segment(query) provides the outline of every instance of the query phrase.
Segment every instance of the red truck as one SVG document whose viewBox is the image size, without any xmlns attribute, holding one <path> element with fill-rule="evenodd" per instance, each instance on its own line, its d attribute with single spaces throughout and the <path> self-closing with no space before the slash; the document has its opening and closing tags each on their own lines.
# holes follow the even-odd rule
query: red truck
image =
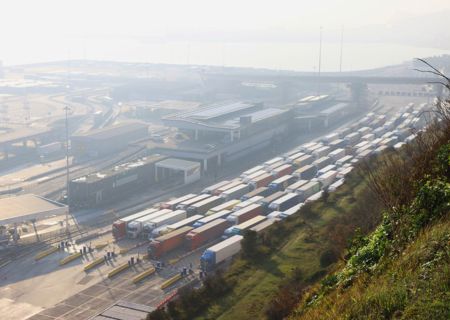
<svg viewBox="0 0 450 320">
<path fill-rule="evenodd" d="M 155 239 L 153 239 L 148 248 L 148 253 L 150 258 L 158 258 L 170 251 L 171 251 L 179 247 L 184 243 L 185 237 L 194 227 L 186 226 L 168 233 Z"/>
<path fill-rule="evenodd" d="M 193 250 L 214 239 L 219 238 L 231 224 L 225 219 L 219 218 L 212 221 L 202 226 L 192 230 L 186 236 L 188 250 Z"/>
<path fill-rule="evenodd" d="M 227 217 L 227 221 L 228 220 L 230 224 L 235 225 L 239 224 L 257 216 L 258 215 L 262 215 L 263 213 L 263 207 L 259 204 L 251 204 L 239 210 L 234 212 Z"/>
<path fill-rule="evenodd" d="M 260 188 L 261 187 L 265 187 L 271 182 L 275 179 L 275 176 L 269 173 L 265 173 L 251 180 L 249 183 L 252 187 L 254 189 Z"/>
</svg>

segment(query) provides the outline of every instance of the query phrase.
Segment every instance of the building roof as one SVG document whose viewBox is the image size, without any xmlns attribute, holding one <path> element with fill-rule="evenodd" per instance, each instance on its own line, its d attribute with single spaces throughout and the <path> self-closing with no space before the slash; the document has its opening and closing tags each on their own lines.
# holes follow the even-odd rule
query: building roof
<svg viewBox="0 0 450 320">
<path fill-rule="evenodd" d="M 33 219 L 42 219 L 50 216 L 59 215 L 64 215 L 67 211 L 67 206 L 63 204 L 32 194 L 26 194 L 24 195 L 14 196 L 0 199 L 0 224 L 9 224 L 32 220 Z"/>
<path fill-rule="evenodd" d="M 284 113 L 288 112 L 288 110 L 284 110 L 275 108 L 268 108 L 260 110 L 254 112 L 245 114 L 244 116 L 246 117 L 250 117 L 251 119 L 251 123 L 255 123 L 281 114 Z M 232 126 L 240 126 L 240 117 L 238 117 L 224 122 L 225 125 Z"/>
<path fill-rule="evenodd" d="M 320 113 L 323 114 L 327 115 L 343 109 L 347 107 L 348 107 L 348 103 L 338 103 L 326 109 L 321 111 Z"/>
<path fill-rule="evenodd" d="M 203 108 L 190 112 L 182 114 L 183 117 L 199 120 L 211 120 L 215 118 L 252 108 L 256 105 L 252 103 L 240 102 L 235 102 L 233 103 L 221 103 L 213 104 Z"/>
<path fill-rule="evenodd" d="M 173 158 L 169 158 L 156 163 L 157 167 L 175 170 L 187 170 L 194 169 L 200 167 L 200 163 L 199 162 L 183 160 L 184 159 Z"/>
<path fill-rule="evenodd" d="M 109 139 L 123 135 L 135 131 L 144 129 L 148 129 L 148 125 L 138 122 L 127 122 L 104 128 L 97 129 L 84 133 L 73 135 L 72 138 L 81 137 L 86 137 L 91 139 L 100 140 Z"/>
</svg>

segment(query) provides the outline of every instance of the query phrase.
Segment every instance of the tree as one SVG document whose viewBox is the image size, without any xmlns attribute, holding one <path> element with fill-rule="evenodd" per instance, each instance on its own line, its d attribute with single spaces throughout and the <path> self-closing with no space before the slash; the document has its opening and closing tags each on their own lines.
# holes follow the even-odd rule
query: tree
<svg viewBox="0 0 450 320">
<path fill-rule="evenodd" d="M 257 255 L 257 235 L 256 231 L 248 230 L 244 233 L 244 237 L 241 244 L 242 246 L 242 256 L 248 259 L 254 259 Z"/>
</svg>

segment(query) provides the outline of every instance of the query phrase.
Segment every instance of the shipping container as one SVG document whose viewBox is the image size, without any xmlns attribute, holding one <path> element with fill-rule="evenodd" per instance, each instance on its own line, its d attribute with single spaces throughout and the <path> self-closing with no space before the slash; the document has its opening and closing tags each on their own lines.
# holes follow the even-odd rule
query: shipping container
<svg viewBox="0 0 450 320">
<path fill-rule="evenodd" d="M 195 203 L 191 205 L 187 208 L 187 212 L 189 216 L 191 216 L 196 214 L 200 214 L 202 215 L 209 211 L 208 210 L 221 204 L 224 202 L 224 198 L 217 196 L 210 196 L 210 197 Z"/>
<path fill-rule="evenodd" d="M 253 189 L 256 189 L 261 187 L 265 187 L 272 181 L 276 178 L 276 177 L 269 173 L 265 173 L 265 174 L 258 177 L 249 182 L 249 183 Z"/>
<path fill-rule="evenodd" d="M 261 215 L 263 211 L 263 207 L 259 204 L 254 203 L 231 214 L 227 217 L 227 220 L 232 224 L 239 224 L 248 220 L 258 215 Z"/>
<path fill-rule="evenodd" d="M 293 166 L 289 164 L 286 164 L 272 170 L 271 173 L 275 178 L 277 178 L 290 174 L 294 171 L 294 167 Z"/>
<path fill-rule="evenodd" d="M 148 215 L 157 211 L 159 209 L 151 208 L 133 214 L 119 219 L 112 224 L 112 231 L 114 238 L 118 239 L 122 238 L 126 236 L 127 228 L 128 223 Z"/>
<path fill-rule="evenodd" d="M 250 188 L 251 187 L 247 184 L 241 184 L 227 190 L 220 194 L 220 198 L 221 197 L 227 201 L 234 199 L 238 199 L 244 195 L 245 194 L 249 192 Z"/>
<path fill-rule="evenodd" d="M 317 171 L 317 169 L 314 165 L 310 164 L 299 168 L 293 174 L 295 177 L 296 175 L 298 179 L 305 180 L 312 179 L 315 175 Z"/>
<path fill-rule="evenodd" d="M 232 211 L 230 210 L 222 210 L 220 211 L 215 213 L 200 219 L 196 221 L 193 225 L 193 227 L 197 228 L 202 226 L 217 219 L 221 218 L 225 219 L 226 217 L 232 213 Z"/>
<path fill-rule="evenodd" d="M 288 186 L 285 190 L 288 193 L 293 192 L 297 189 L 309 182 L 309 180 L 300 180 Z"/>
<path fill-rule="evenodd" d="M 199 195 L 193 194 L 189 194 L 175 199 L 173 199 L 160 205 L 160 209 L 168 209 L 175 210 L 177 205 L 183 202 L 198 196 Z"/>
<path fill-rule="evenodd" d="M 244 236 L 236 235 L 225 240 L 205 250 L 200 259 L 200 264 L 203 271 L 210 271 L 214 269 L 218 264 L 230 258 L 238 253 L 241 249 L 241 242 Z"/>
<path fill-rule="evenodd" d="M 319 191 L 320 191 L 320 185 L 319 181 L 310 181 L 310 182 L 301 187 L 297 189 L 296 193 L 300 196 L 299 202 L 303 201 L 310 196 Z"/>
<path fill-rule="evenodd" d="M 303 203 L 299 203 L 295 205 L 282 212 L 281 213 L 279 217 L 282 219 L 284 219 L 297 213 L 301 208 L 304 204 Z"/>
<path fill-rule="evenodd" d="M 213 192 L 213 195 L 219 195 L 223 192 L 236 186 L 243 183 L 242 182 L 240 179 L 236 179 L 230 182 L 230 183 L 223 186 L 217 189 Z"/>
<path fill-rule="evenodd" d="M 232 211 L 237 211 L 250 205 L 251 204 L 256 203 L 265 198 L 262 196 L 255 196 L 251 198 L 239 203 L 239 204 L 234 207 Z"/>
<path fill-rule="evenodd" d="M 245 201 L 255 196 L 261 196 L 265 197 L 273 193 L 268 187 L 262 187 L 255 189 L 248 193 L 242 196 L 240 200 L 243 201 Z"/>
<path fill-rule="evenodd" d="M 346 155 L 345 150 L 346 149 L 339 148 L 329 153 L 329 157 L 335 162 L 340 159 L 344 157 Z"/>
<path fill-rule="evenodd" d="M 211 241 L 218 238 L 222 235 L 226 228 L 230 227 L 230 222 L 225 219 L 219 218 L 204 225 L 198 228 L 191 230 L 186 236 L 186 245 L 189 250 L 194 250 Z"/>
<path fill-rule="evenodd" d="M 241 202 L 242 201 L 235 199 L 231 199 L 233 200 L 226 201 L 226 202 L 212 208 L 208 211 L 206 215 L 208 216 L 224 210 L 232 210 L 235 206 Z"/>
<path fill-rule="evenodd" d="M 156 217 L 145 223 L 145 231 L 148 235 L 149 238 L 152 238 L 152 231 L 162 226 L 172 224 L 180 221 L 187 218 L 187 214 L 185 210 L 175 210 L 175 211 L 168 213 L 158 217 Z"/>
<path fill-rule="evenodd" d="M 197 196 L 186 200 L 178 204 L 176 207 L 177 210 L 185 210 L 191 205 L 211 197 L 211 195 L 207 194 L 202 194 Z"/>
<path fill-rule="evenodd" d="M 226 229 L 222 238 L 226 238 L 230 237 L 234 235 L 244 235 L 244 231 L 249 229 L 254 226 L 263 221 L 266 220 L 266 216 L 258 215 L 244 222 L 237 225 L 232 226 Z"/>
<path fill-rule="evenodd" d="M 284 191 L 286 188 L 297 180 L 297 177 L 296 177 L 292 175 L 285 175 L 271 182 L 268 186 L 268 188 L 272 190 L 273 192 L 280 191 Z"/>
<path fill-rule="evenodd" d="M 226 185 L 230 183 L 230 181 L 226 180 L 220 182 L 210 186 L 206 188 L 202 191 L 202 194 L 208 194 L 212 195 L 217 189 Z"/>
<path fill-rule="evenodd" d="M 283 211 L 299 203 L 299 195 L 296 193 L 287 193 L 287 194 L 269 204 L 269 209 L 273 210 L 274 211 Z"/>
<path fill-rule="evenodd" d="M 316 160 L 311 164 L 314 166 L 319 170 L 332 163 L 332 159 L 329 157 L 321 157 L 321 158 Z"/>
<path fill-rule="evenodd" d="M 320 183 L 322 188 L 326 188 L 334 182 L 336 178 L 338 172 L 334 170 L 331 170 L 321 175 L 317 178 Z"/>
<path fill-rule="evenodd" d="M 285 195 L 287 193 L 280 191 L 277 192 L 267 197 L 262 199 L 258 202 L 263 208 L 264 213 L 266 213 L 266 215 L 269 211 L 270 213 L 269 204 L 272 202 Z"/>
<path fill-rule="evenodd" d="M 148 254 L 150 258 L 157 259 L 163 255 L 175 249 L 180 247 L 184 244 L 186 235 L 194 228 L 187 226 L 185 226 L 152 240 L 148 247 Z"/>
<path fill-rule="evenodd" d="M 315 159 L 314 156 L 310 155 L 305 155 L 299 158 L 294 161 L 294 165 L 298 168 L 303 167 L 303 166 L 311 164 Z"/>
<path fill-rule="evenodd" d="M 321 158 L 328 155 L 331 151 L 331 148 L 329 146 L 325 146 L 318 149 L 313 152 L 313 156 L 317 159 Z"/>
<path fill-rule="evenodd" d="M 156 210 L 152 209 L 151 209 L 149 214 L 128 223 L 127 228 L 127 236 L 130 238 L 136 238 L 144 231 L 145 233 L 145 224 L 155 218 L 169 213 L 173 211 L 169 209 Z"/>
</svg>

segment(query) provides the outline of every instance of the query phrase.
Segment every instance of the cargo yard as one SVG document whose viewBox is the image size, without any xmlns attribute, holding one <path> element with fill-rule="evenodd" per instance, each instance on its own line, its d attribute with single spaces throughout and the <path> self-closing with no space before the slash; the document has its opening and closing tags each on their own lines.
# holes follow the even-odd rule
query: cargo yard
<svg viewBox="0 0 450 320">
<path fill-rule="evenodd" d="M 49 130 L 29 132 L 18 138 L 9 138 L 2 142 L 5 165 L 14 158 L 23 164 L 6 170 L 0 179 L 3 196 L 0 201 L 2 247 L 0 265 L 0 310 L 7 311 L 13 302 L 16 310 L 11 319 L 52 319 L 109 318 L 113 313 L 128 312 L 141 316 L 173 299 L 180 287 L 201 285 L 202 278 L 227 264 L 240 250 L 240 243 L 246 230 L 261 232 L 298 211 L 304 204 L 320 198 L 324 190 L 335 191 L 360 160 L 390 148 L 398 149 L 415 138 L 414 132 L 423 129 L 426 123 L 423 113 L 429 106 L 429 94 L 415 95 L 392 96 L 379 87 L 369 92 L 370 99 L 364 107 L 326 94 L 315 95 L 309 90 L 299 91 L 290 104 L 270 102 L 267 106 L 257 95 L 248 101 L 234 99 L 218 102 L 188 100 L 181 94 L 161 97 L 158 103 L 140 101 L 138 90 L 128 102 L 121 101 L 129 89 L 118 76 L 99 76 L 80 73 L 71 86 L 79 86 L 69 94 L 61 92 L 61 76 L 56 72 L 50 79 L 56 86 L 36 82 L 32 89 L 39 95 L 57 92 L 58 113 L 31 116 L 28 123 L 45 124 Z M 68 102 L 73 110 L 68 119 L 70 140 L 68 193 L 66 193 L 66 170 L 63 105 Z M 104 89 L 87 90 L 85 82 L 98 78 L 115 88 L 109 92 Z M 18 101 L 8 96 L 1 102 L 3 114 L 9 114 L 12 109 L 4 106 Z M 18 89 L 9 83 L 1 89 L 14 97 Z M 49 74 L 40 70 L 38 78 L 49 81 Z M 190 71 L 182 70 L 180 76 L 188 76 Z M 18 205 L 25 199 L 29 206 Z"/>
</svg>

